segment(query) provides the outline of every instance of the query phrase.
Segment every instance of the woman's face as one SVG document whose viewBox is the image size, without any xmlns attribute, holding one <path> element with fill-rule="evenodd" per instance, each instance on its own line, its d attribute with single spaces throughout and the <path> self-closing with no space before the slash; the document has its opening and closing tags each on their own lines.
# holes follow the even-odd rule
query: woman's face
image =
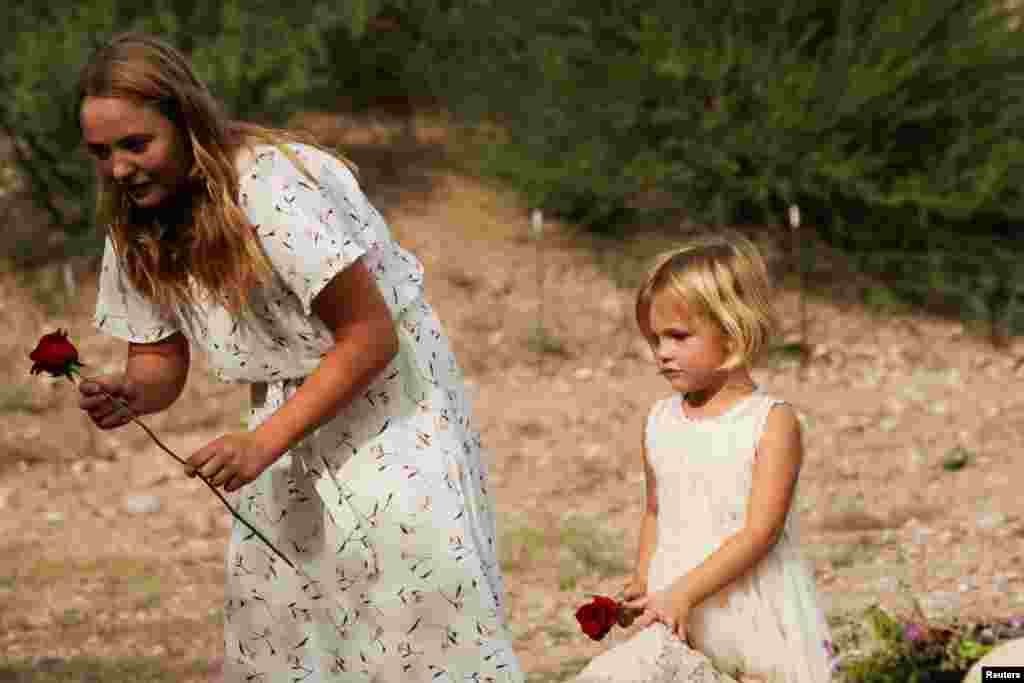
<svg viewBox="0 0 1024 683">
<path fill-rule="evenodd" d="M 183 135 L 171 121 L 154 108 L 124 98 L 88 96 L 84 99 L 81 107 L 80 120 L 84 141 L 95 160 L 97 172 L 100 176 L 118 185 L 138 206 L 149 209 L 159 207 L 184 190 L 191 164 Z"/>
</svg>

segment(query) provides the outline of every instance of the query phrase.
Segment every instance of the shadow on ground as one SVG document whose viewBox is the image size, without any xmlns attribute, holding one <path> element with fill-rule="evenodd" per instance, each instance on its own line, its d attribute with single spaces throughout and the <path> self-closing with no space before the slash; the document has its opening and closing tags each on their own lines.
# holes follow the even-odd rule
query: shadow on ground
<svg viewBox="0 0 1024 683">
<path fill-rule="evenodd" d="M 205 680 L 209 675 L 214 674 L 219 666 L 205 661 L 197 660 L 176 665 L 162 658 L 146 657 L 107 659 L 84 657 L 65 659 L 54 657 L 46 657 L 37 659 L 0 662 L 0 683 L 168 683 L 189 680 Z"/>
</svg>

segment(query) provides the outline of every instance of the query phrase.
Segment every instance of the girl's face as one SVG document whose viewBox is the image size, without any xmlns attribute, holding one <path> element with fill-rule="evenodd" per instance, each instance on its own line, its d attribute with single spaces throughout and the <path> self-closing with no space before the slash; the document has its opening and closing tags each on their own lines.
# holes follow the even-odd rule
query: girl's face
<svg viewBox="0 0 1024 683">
<path fill-rule="evenodd" d="M 80 121 L 84 141 L 95 160 L 98 175 L 118 185 L 138 206 L 151 209 L 162 205 L 183 190 L 187 180 L 190 162 L 183 135 L 171 121 L 152 107 L 119 97 L 100 97 L 88 96 L 83 101 L 80 114 Z"/>
<path fill-rule="evenodd" d="M 649 339 L 660 372 L 678 392 L 683 394 L 717 389 L 725 380 L 729 371 L 719 369 L 729 356 L 727 338 L 714 323 L 702 317 L 692 315 L 685 304 L 670 295 L 657 294 L 652 300 L 649 313 L 651 335 Z"/>
</svg>

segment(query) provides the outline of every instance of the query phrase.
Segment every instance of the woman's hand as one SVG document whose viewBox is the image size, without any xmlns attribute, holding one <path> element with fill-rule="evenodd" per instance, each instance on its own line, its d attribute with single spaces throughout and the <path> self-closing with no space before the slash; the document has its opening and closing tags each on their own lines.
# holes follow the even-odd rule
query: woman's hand
<svg viewBox="0 0 1024 683">
<path fill-rule="evenodd" d="M 79 405 L 99 428 L 105 430 L 121 427 L 131 421 L 131 412 L 104 394 L 103 391 L 115 398 L 125 402 L 131 411 L 135 411 L 134 404 L 139 400 L 139 390 L 133 385 L 128 383 L 122 375 L 107 375 L 93 378 L 83 378 L 79 386 L 80 396 Z"/>
<path fill-rule="evenodd" d="M 237 432 L 224 435 L 206 445 L 186 460 L 186 474 L 191 477 L 200 474 L 215 487 L 223 486 L 225 491 L 232 492 L 253 481 L 277 459 L 276 455 L 266 448 L 252 432 Z"/>
<path fill-rule="evenodd" d="M 635 624 L 642 628 L 647 626 L 656 621 L 664 624 L 680 639 L 692 647 L 687 632 L 689 613 L 692 607 L 684 593 L 671 587 L 625 603 L 626 608 L 641 608 L 645 611 L 637 619 Z"/>
<path fill-rule="evenodd" d="M 623 588 L 623 600 L 628 601 L 635 600 L 646 595 L 648 588 L 648 584 L 646 578 L 634 575 L 631 579 L 626 582 Z"/>
</svg>

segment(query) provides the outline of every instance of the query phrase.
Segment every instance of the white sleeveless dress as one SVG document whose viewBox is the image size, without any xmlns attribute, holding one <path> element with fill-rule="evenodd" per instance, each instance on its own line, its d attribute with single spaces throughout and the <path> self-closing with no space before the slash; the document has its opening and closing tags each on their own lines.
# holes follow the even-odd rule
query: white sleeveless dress
<svg viewBox="0 0 1024 683">
<path fill-rule="evenodd" d="M 823 613 L 819 610 L 814 579 L 799 552 L 795 498 L 779 541 L 759 563 L 731 585 L 710 597 L 691 611 L 687 630 L 695 650 L 673 636 L 663 624 L 655 623 L 596 658 L 574 679 L 576 683 L 697 683 L 730 682 L 743 676 L 759 677 L 769 683 L 822 683 L 830 680 L 828 652 L 825 644 L 830 638 Z M 660 591 L 697 566 L 745 524 L 756 447 L 772 408 L 783 401 L 768 396 L 760 388 L 719 417 L 698 420 L 687 418 L 682 411 L 682 396 L 677 394 L 656 403 L 649 416 L 645 435 L 648 459 L 656 475 L 658 496 L 657 544 L 649 570 L 649 591 Z"/>
</svg>

